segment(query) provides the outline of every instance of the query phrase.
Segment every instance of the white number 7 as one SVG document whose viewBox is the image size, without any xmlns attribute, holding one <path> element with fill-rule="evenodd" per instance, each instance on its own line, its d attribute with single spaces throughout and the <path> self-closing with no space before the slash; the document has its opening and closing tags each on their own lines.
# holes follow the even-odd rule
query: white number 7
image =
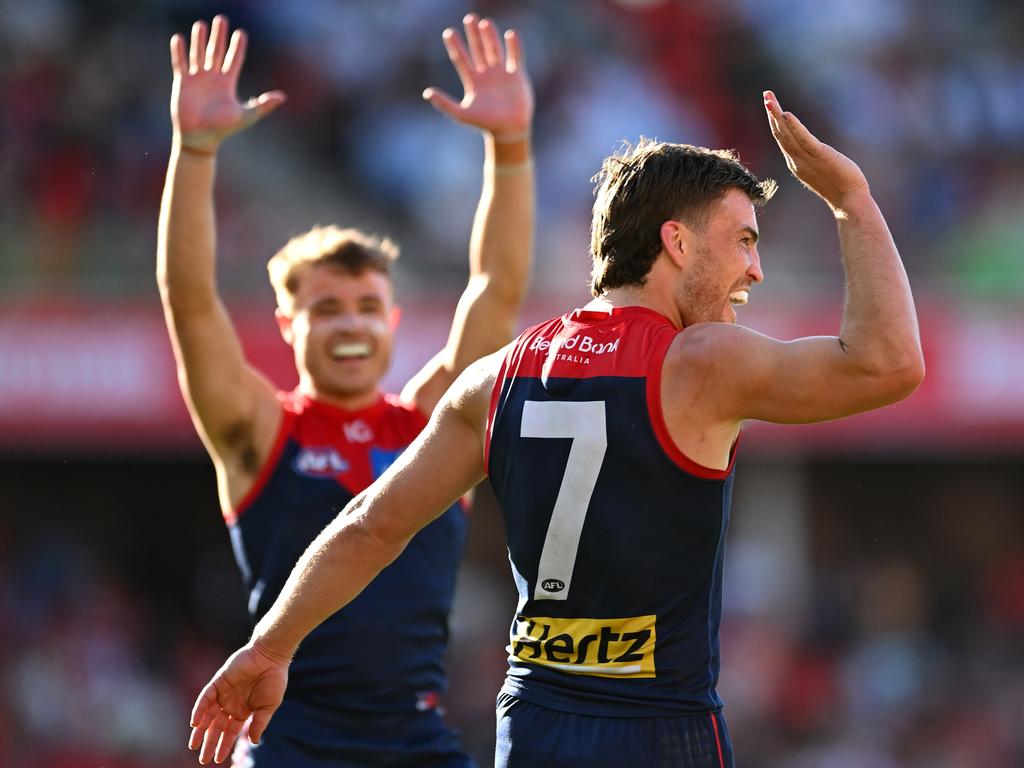
<svg viewBox="0 0 1024 768">
<path fill-rule="evenodd" d="M 520 436 L 530 438 L 573 438 L 567 464 L 553 509 L 541 553 L 533 599 L 566 600 L 569 591 L 583 525 L 607 447 L 605 401 L 568 402 L 552 401 L 526 401 L 524 405 Z"/>
</svg>

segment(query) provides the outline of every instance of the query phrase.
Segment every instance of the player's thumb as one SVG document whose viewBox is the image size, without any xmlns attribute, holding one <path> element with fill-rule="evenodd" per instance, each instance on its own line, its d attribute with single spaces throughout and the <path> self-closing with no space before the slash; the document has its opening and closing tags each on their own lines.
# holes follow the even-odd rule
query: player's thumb
<svg viewBox="0 0 1024 768">
<path fill-rule="evenodd" d="M 282 91 L 277 90 L 264 93 L 257 97 L 252 98 L 245 104 L 246 120 L 247 125 L 257 122 L 268 115 L 282 105 L 286 100 L 286 94 Z"/>
<path fill-rule="evenodd" d="M 423 98 L 431 104 L 436 109 L 452 118 L 457 120 L 460 118 L 462 111 L 460 104 L 447 94 L 435 88 L 426 88 L 422 94 Z"/>
<path fill-rule="evenodd" d="M 262 709 L 254 712 L 248 730 L 248 739 L 253 746 L 258 744 L 270 720 L 274 710 L 272 709 Z"/>
</svg>

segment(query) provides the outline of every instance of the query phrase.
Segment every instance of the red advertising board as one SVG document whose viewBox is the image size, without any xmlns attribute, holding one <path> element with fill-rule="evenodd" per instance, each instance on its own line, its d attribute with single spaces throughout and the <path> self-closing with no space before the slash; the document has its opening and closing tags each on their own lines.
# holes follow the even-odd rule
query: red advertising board
<svg viewBox="0 0 1024 768">
<path fill-rule="evenodd" d="M 200 449 L 178 390 L 171 352 L 159 307 L 75 303 L 71 305 L 38 304 L 0 309 L 0 448 L 4 453 L 79 451 L 175 451 Z M 1009 317 L 925 305 L 920 314 L 929 375 L 916 394 L 898 405 L 837 422 L 797 427 L 750 423 L 744 438 L 744 450 L 762 453 L 888 454 L 978 451 L 1018 452 L 1024 444 L 1024 314 Z M 395 390 L 440 348 L 447 334 L 454 296 L 441 303 L 405 307 L 396 345 L 395 363 L 385 383 Z M 232 314 L 249 359 L 281 387 L 292 387 L 296 380 L 290 351 L 278 334 L 270 308 L 233 307 Z M 837 305 L 748 308 L 742 320 L 780 339 L 833 331 L 839 318 Z M 554 314 L 560 308 L 539 301 L 524 314 L 529 323 Z"/>
</svg>

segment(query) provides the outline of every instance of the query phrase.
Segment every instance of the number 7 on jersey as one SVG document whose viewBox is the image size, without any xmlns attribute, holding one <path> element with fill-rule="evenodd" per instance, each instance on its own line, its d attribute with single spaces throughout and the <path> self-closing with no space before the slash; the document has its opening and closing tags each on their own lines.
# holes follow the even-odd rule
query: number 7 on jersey
<svg viewBox="0 0 1024 768">
<path fill-rule="evenodd" d="M 552 512 L 540 557 L 533 599 L 567 600 L 583 525 L 607 447 L 605 401 L 566 402 L 554 401 L 526 401 L 523 408 L 521 438 L 571 438 L 572 442 L 567 463 Z"/>
</svg>

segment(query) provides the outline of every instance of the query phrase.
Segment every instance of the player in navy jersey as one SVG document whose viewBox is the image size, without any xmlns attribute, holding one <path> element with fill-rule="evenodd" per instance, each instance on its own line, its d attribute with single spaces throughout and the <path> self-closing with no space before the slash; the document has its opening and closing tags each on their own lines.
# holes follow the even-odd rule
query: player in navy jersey
<svg viewBox="0 0 1024 768">
<path fill-rule="evenodd" d="M 248 363 L 215 287 L 214 164 L 221 141 L 268 114 L 285 100 L 281 92 L 269 92 L 243 105 L 235 93 L 247 41 L 240 29 L 229 39 L 227 19 L 193 25 L 190 53 L 180 35 L 170 41 L 174 76 L 171 106 L 174 137 L 160 220 L 158 277 L 181 384 L 193 421 L 216 466 L 221 505 L 249 594 L 249 611 L 254 622 L 266 613 L 304 549 L 339 511 L 379 476 L 423 428 L 442 394 L 469 363 L 509 342 L 529 272 L 534 200 L 530 136 L 533 100 L 517 35 L 509 31 L 503 44 L 494 22 L 466 16 L 465 41 L 453 30 L 444 30 L 444 43 L 466 92 L 461 103 L 433 88 L 423 98 L 458 122 L 481 129 L 485 140 L 483 193 L 470 240 L 470 282 L 458 305 L 447 344 L 398 396 L 381 393 L 379 383 L 388 366 L 397 319 L 389 270 L 397 251 L 391 243 L 349 228 L 319 227 L 290 241 L 268 264 L 281 332 L 293 349 L 300 383 L 294 392 L 279 392 Z M 466 526 L 463 510 L 453 502 L 444 515 L 413 539 L 408 549 L 361 598 L 323 624 L 295 655 L 292 679 L 280 716 L 255 748 L 242 741 L 234 758 L 239 766 L 309 768 L 316 766 L 467 766 L 471 764 L 437 709 L 446 682 L 442 663 L 456 570 Z"/>
<path fill-rule="evenodd" d="M 425 431 L 387 473 L 334 520 L 307 552 L 246 646 L 235 653 L 200 694 L 192 718 L 201 760 L 225 753 L 241 721 L 251 715 L 258 733 L 277 707 L 295 647 L 314 626 L 357 595 L 424 525 L 430 525 L 464 491 L 488 475 L 502 510 L 519 601 L 511 629 L 508 676 L 498 699 L 496 766 L 663 766 L 719 768 L 735 765 L 717 691 L 722 568 L 737 442 L 743 419 L 808 424 L 895 403 L 918 387 L 924 372 L 913 298 L 896 248 L 859 166 L 812 135 L 769 91 L 764 93 L 770 128 L 794 175 L 827 203 L 838 224 L 847 291 L 839 335 L 778 341 L 737 325 L 735 307 L 747 303 L 753 285 L 762 280 L 755 208 L 773 195 L 774 183 L 760 182 L 729 152 L 645 141 L 604 162 L 592 220 L 593 303 L 524 332 L 512 345 L 468 368 L 440 403 Z"/>
</svg>

